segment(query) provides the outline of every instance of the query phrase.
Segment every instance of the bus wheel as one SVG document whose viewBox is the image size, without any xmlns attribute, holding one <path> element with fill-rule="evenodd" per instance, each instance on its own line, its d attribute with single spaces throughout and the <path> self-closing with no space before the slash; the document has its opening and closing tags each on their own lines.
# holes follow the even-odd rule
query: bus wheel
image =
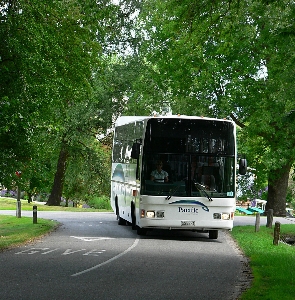
<svg viewBox="0 0 295 300">
<path fill-rule="evenodd" d="M 131 221 L 132 229 L 133 230 L 137 229 L 136 224 L 135 208 L 134 203 L 131 203 L 131 217 L 132 223 Z"/>
<path fill-rule="evenodd" d="M 118 217 L 118 225 L 126 225 L 126 220 L 125 220 L 119 216 Z"/>
<path fill-rule="evenodd" d="M 209 230 L 209 239 L 217 239 L 218 237 L 218 230 Z"/>
<path fill-rule="evenodd" d="M 137 234 L 139 235 L 144 236 L 147 234 L 147 230 L 148 229 L 144 228 L 137 227 Z"/>
<path fill-rule="evenodd" d="M 117 220 L 119 220 L 119 209 L 118 202 L 118 198 L 119 197 L 115 196 L 115 206 L 116 212 Z"/>
</svg>

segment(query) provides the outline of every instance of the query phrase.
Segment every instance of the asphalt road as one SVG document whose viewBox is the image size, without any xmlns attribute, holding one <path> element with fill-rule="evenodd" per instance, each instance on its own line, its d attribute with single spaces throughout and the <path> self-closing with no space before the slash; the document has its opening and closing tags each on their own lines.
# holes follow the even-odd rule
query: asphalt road
<svg viewBox="0 0 295 300">
<path fill-rule="evenodd" d="M 0 253 L 0 299 L 72 299 L 126 299 L 130 300 L 159 299 L 210 299 L 227 300 L 236 299 L 246 284 L 245 269 L 247 262 L 237 248 L 227 232 L 220 232 L 218 240 L 209 240 L 207 234 L 188 232 L 155 230 L 142 237 L 138 236 L 129 226 L 118 226 L 114 213 L 105 213 L 45 212 L 38 212 L 38 218 L 55 219 L 63 224 L 54 232 L 33 243 Z M 23 211 L 21 216 L 32 216 L 32 212 Z M 15 211 L 0 211 L 0 214 L 15 214 Z M 236 217 L 235 225 L 239 225 L 239 221 Z M 251 216 L 248 222 L 255 220 Z"/>
</svg>

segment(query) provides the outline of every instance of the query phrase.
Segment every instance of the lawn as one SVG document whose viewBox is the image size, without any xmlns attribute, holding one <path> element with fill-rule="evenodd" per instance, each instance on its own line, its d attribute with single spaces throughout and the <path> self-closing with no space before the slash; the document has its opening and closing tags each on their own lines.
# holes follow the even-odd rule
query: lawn
<svg viewBox="0 0 295 300">
<path fill-rule="evenodd" d="M 29 203 L 28 202 L 27 200 L 21 200 L 21 210 L 27 211 L 31 210 L 31 212 L 36 204 L 38 212 L 39 211 L 73 211 L 78 212 L 82 211 L 84 212 L 88 211 L 89 212 L 94 211 L 92 212 L 103 211 L 108 211 L 102 209 L 98 210 L 93 208 L 71 207 L 57 206 L 51 206 L 43 205 L 46 203 L 37 203 L 33 202 Z M 15 210 L 16 208 L 16 202 L 17 202 L 15 198 L 4 197 L 0 197 L 0 210 Z"/>
<path fill-rule="evenodd" d="M 44 235 L 58 227 L 58 222 L 50 220 L 38 219 L 37 224 L 33 224 L 32 218 L 28 217 L 17 218 L 13 216 L 0 215 L 0 251 L 23 244 L 24 243 L 30 242 Z"/>
<path fill-rule="evenodd" d="M 245 300 L 262 299 L 275 300 L 295 300 L 295 247 L 281 242 L 277 246 L 273 245 L 273 229 L 261 226 L 259 231 L 255 233 L 254 226 L 239 226 L 233 228 L 232 235 L 244 253 L 250 260 L 250 265 L 254 278 L 250 289 L 245 292 L 240 299 Z M 295 237 L 295 225 L 291 224 L 286 225 L 281 225 L 281 236 Z"/>
<path fill-rule="evenodd" d="M 25 217 L 17 218 L 14 216 L 0 216 L 0 251 L 12 247 L 17 246 L 25 242 L 29 242 L 55 229 L 58 225 L 58 223 L 54 221 L 38 218 L 37 224 L 33 224 L 33 220 L 29 217 Z M 105 211 L 89 208 L 66 207 L 60 206 L 48 206 L 41 203 L 30 203 L 26 200 L 21 200 L 21 211 L 33 211 L 33 206 L 37 206 L 37 211 L 73 211 L 77 212 L 86 211 L 90 212 L 95 211 Z M 4 197 L 0 197 L 0 210 L 16 210 L 16 204 L 17 202 L 15 198 Z"/>
</svg>

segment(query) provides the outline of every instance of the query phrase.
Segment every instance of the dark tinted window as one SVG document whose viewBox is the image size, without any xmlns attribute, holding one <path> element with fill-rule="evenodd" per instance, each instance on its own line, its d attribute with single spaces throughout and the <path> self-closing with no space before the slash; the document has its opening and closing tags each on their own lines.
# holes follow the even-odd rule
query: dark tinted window
<svg viewBox="0 0 295 300">
<path fill-rule="evenodd" d="M 158 118 L 156 119 L 150 119 L 147 124 L 144 147 L 146 152 L 177 153 L 188 153 L 211 154 L 234 155 L 235 151 L 234 144 L 234 136 L 233 123 L 226 121 L 193 120 L 189 119 L 164 119 Z"/>
<path fill-rule="evenodd" d="M 235 197 L 235 149 L 234 126 L 231 122 L 225 121 L 220 121 L 204 120 L 155 118 L 148 121 L 144 141 L 141 184 L 142 184 L 141 194 L 157 195 L 192 196 L 205 196 L 197 187 L 197 184 L 201 184 L 212 197 Z M 159 160 L 162 162 L 164 171 L 168 172 L 169 183 L 158 183 L 151 180 L 151 172 L 156 169 L 156 164 Z"/>
</svg>

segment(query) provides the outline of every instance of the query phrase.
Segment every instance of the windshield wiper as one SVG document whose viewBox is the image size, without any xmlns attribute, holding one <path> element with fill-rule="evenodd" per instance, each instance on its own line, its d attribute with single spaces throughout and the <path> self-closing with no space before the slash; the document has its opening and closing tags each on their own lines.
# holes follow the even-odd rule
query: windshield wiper
<svg viewBox="0 0 295 300">
<path fill-rule="evenodd" d="M 174 195 L 178 189 L 179 189 L 180 185 L 178 185 L 173 189 L 175 190 L 171 190 L 173 191 L 164 199 L 169 200 L 173 195 L 174 197 Z"/>
<path fill-rule="evenodd" d="M 205 189 L 205 186 L 199 183 L 194 182 L 195 186 L 197 189 L 205 194 L 209 201 L 213 201 L 213 200 L 209 195 Z"/>
</svg>

